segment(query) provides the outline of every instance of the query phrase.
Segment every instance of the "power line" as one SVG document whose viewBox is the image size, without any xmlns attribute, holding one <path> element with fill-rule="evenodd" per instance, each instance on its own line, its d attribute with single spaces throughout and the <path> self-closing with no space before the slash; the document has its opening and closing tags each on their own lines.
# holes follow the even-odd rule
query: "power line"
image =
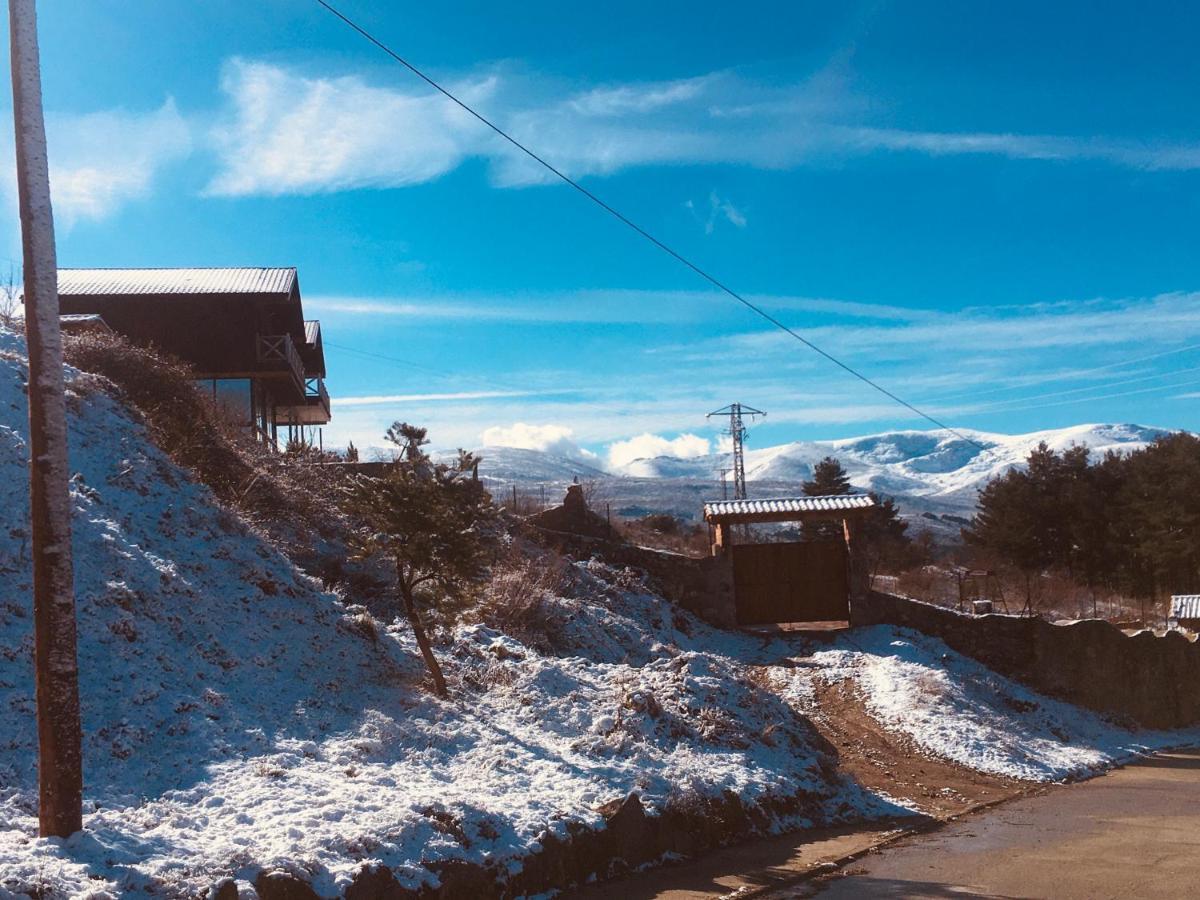
<svg viewBox="0 0 1200 900">
<path fill-rule="evenodd" d="M 325 0 L 315 0 L 319 5 L 427 84 L 513 146 L 639 235 L 751 311 L 843 370 L 927 421 L 982 450 L 987 448 L 907 401 L 829 353 L 735 291 L 720 280 L 660 240 L 526 146 L 466 103 Z"/>
</svg>

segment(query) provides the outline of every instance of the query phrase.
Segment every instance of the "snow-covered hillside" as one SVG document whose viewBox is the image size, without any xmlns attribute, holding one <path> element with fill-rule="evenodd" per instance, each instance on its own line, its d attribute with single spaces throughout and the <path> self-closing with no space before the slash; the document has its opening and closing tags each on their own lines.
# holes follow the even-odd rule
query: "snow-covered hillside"
<svg viewBox="0 0 1200 900">
<path fill-rule="evenodd" d="M 158 451 L 116 400 L 93 380 L 71 373 L 69 433 L 84 746 L 85 830 L 66 841 L 36 837 L 36 748 L 27 513 L 25 372 L 19 340 L 0 329 L 0 776 L 0 896 L 202 896 L 219 878 L 235 876 L 240 897 L 255 897 L 251 884 L 262 871 L 288 871 L 327 897 L 343 892 L 357 871 L 382 863 L 410 890 L 437 886 L 439 866 L 456 861 L 488 866 L 501 879 L 522 872 L 524 859 L 574 827 L 602 827 L 601 806 L 637 791 L 650 811 L 731 795 L 763 810 L 754 818 L 770 831 L 887 816 L 906 810 L 841 773 L 811 721 L 814 679 L 851 679 L 876 698 L 880 719 L 929 751 L 974 765 L 975 752 L 1004 731 L 1003 758 L 989 768 L 1041 779 L 1093 768 L 1173 736 L 1130 734 L 1085 713 L 1045 702 L 934 642 L 886 628 L 828 645 L 718 631 L 647 591 L 633 575 L 594 562 L 567 565 L 561 589 L 543 597 L 544 641 L 524 643 L 499 630 L 466 621 L 438 643 L 454 696 L 442 702 L 424 691 L 421 660 L 406 624 L 379 624 L 347 599 L 323 592 L 288 560 Z M 1012 698 L 1043 705 L 1045 716 L 994 718 Z"/>
<path fill-rule="evenodd" d="M 582 599 L 552 597 L 561 652 L 544 656 L 494 630 L 464 624 L 440 648 L 453 684 L 454 700 L 439 702 L 421 687 L 423 669 L 407 625 L 385 627 L 316 585 L 149 443 L 145 432 L 94 380 L 72 375 L 69 424 L 85 770 L 85 831 L 66 842 L 36 838 L 36 747 L 27 515 L 25 372 L 19 340 L 0 330 L 0 617 L 0 891 L 95 897 L 163 892 L 198 897 L 223 875 L 251 881 L 265 868 L 290 870 L 328 897 L 339 893 L 361 867 L 383 862 L 407 888 L 437 885 L 436 865 L 454 860 L 493 864 L 499 874 L 515 872 L 548 834 L 566 836 L 569 824 L 601 825 L 600 805 L 638 790 L 651 812 L 672 801 L 736 794 L 751 805 L 761 798 L 805 797 L 806 815 L 774 820 L 778 828 L 888 814 L 895 806 L 837 777 L 811 724 L 742 676 L 737 658 L 759 642 L 715 632 L 653 596 L 613 590 L 604 579 L 620 574 L 575 566 L 570 577 Z M 776 736 L 768 746 L 752 738 L 768 731 Z"/>
<path fill-rule="evenodd" d="M 1097 457 L 1110 450 L 1129 452 L 1154 440 L 1166 430 L 1130 424 L 1088 424 L 1018 435 L 962 430 L 972 443 L 941 431 L 902 431 L 829 441 L 796 442 L 747 451 L 746 470 L 752 497 L 797 493 L 800 484 L 811 477 L 813 464 L 827 456 L 839 458 L 855 487 L 895 498 L 908 516 L 924 514 L 970 516 L 979 490 L 990 479 L 1024 462 L 1030 451 L 1042 442 L 1059 451 L 1075 445 L 1088 446 Z M 719 471 L 729 468 L 729 456 L 712 455 L 686 459 L 662 457 L 635 460 L 606 475 L 592 470 L 579 477 L 603 481 L 606 492 L 630 510 L 664 511 L 695 518 L 699 501 L 720 495 Z M 500 481 L 531 484 L 566 481 L 587 466 L 534 451 L 497 448 L 492 452 L 499 465 L 485 462 L 482 471 Z"/>
</svg>

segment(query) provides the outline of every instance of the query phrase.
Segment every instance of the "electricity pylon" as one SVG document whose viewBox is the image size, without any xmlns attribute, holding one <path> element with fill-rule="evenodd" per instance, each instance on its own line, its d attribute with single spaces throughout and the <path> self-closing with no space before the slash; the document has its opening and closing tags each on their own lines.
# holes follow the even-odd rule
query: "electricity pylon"
<svg viewBox="0 0 1200 900">
<path fill-rule="evenodd" d="M 717 416 L 729 416 L 730 425 L 724 433 L 731 437 L 733 457 L 734 491 L 734 500 L 742 500 L 747 498 L 744 458 L 744 443 L 748 433 L 743 421 L 747 416 L 751 421 L 758 416 L 766 417 L 766 413 L 739 403 L 733 403 L 726 407 L 707 414 L 706 418 Z"/>
</svg>

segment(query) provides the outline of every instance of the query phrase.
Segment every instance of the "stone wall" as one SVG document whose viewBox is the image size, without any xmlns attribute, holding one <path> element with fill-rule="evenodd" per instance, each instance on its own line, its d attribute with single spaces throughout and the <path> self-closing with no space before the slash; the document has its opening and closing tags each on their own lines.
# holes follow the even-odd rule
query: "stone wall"
<svg viewBox="0 0 1200 900">
<path fill-rule="evenodd" d="M 1092 619 L 1059 626 L 1041 619 L 995 614 L 975 617 L 930 604 L 875 592 L 852 603 L 851 625 L 887 624 L 908 627 L 942 639 L 948 646 L 1038 691 L 1145 727 L 1166 728 L 1200 723 L 1200 646 L 1174 631 L 1161 638 L 1148 631 L 1129 636 L 1107 622 Z"/>
</svg>

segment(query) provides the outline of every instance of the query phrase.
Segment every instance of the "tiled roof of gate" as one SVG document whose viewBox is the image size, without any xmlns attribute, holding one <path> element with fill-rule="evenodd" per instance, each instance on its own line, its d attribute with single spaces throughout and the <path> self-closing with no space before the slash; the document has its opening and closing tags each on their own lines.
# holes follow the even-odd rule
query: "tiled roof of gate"
<svg viewBox="0 0 1200 900">
<path fill-rule="evenodd" d="M 876 505 L 874 500 L 867 494 L 847 494 L 846 495 L 808 496 L 785 498 L 709 501 L 704 504 L 704 514 L 706 519 L 748 515 L 769 515 L 812 512 L 834 512 L 867 509 Z"/>
<path fill-rule="evenodd" d="M 1200 619 L 1200 594 L 1189 594 L 1187 595 L 1173 595 L 1171 599 L 1170 618 L 1181 619 Z"/>
<path fill-rule="evenodd" d="M 61 268 L 58 272 L 58 290 L 61 295 L 147 295 L 248 293 L 259 294 L 289 294 L 295 283 L 297 270 L 293 267 L 229 267 L 225 268 L 99 268 L 83 269 Z"/>
</svg>

